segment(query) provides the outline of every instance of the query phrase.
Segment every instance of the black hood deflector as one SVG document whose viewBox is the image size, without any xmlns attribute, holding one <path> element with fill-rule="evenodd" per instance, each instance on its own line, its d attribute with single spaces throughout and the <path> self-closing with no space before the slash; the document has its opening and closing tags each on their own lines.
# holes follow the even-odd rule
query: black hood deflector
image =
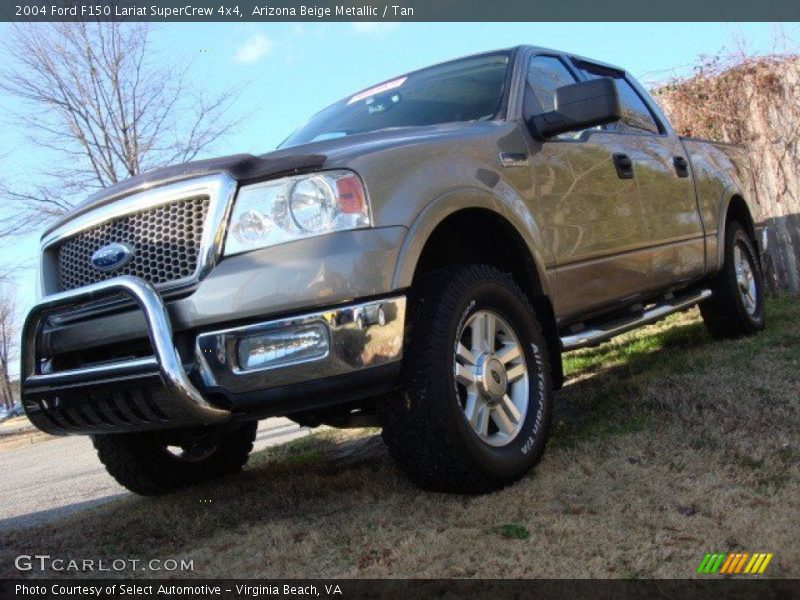
<svg viewBox="0 0 800 600">
<path fill-rule="evenodd" d="M 147 189 L 191 178 L 218 173 L 227 173 L 242 184 L 274 177 L 304 172 L 321 168 L 324 164 L 327 156 L 317 154 L 288 156 L 262 157 L 246 154 L 237 154 L 154 169 L 108 187 L 90 197 L 49 227 L 44 234 L 45 236 L 66 222 L 83 213 L 109 203 L 121 197 Z"/>
</svg>

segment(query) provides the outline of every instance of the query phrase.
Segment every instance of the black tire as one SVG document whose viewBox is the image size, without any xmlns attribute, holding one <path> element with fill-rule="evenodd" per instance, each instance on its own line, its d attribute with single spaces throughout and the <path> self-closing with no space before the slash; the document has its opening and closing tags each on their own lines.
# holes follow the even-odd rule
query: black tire
<svg viewBox="0 0 800 600">
<path fill-rule="evenodd" d="M 419 486 L 430 490 L 457 493 L 484 493 L 501 488 L 525 475 L 541 458 L 548 435 L 552 404 L 551 373 L 546 341 L 529 300 L 511 277 L 490 265 L 468 265 L 434 272 L 416 285 L 410 299 L 410 317 L 406 332 L 403 388 L 380 403 L 383 438 L 391 455 L 403 471 Z M 518 434 L 507 445 L 497 447 L 485 442 L 467 421 L 454 372 L 456 339 L 468 319 L 479 311 L 489 311 L 503 318 L 512 328 L 524 352 L 524 359 L 528 369 L 528 407 Z"/>
<path fill-rule="evenodd" d="M 713 296 L 700 304 L 700 311 L 709 334 L 716 339 L 727 339 L 750 335 L 762 330 L 765 325 L 764 284 L 761 265 L 753 243 L 743 226 L 735 220 L 727 224 L 724 253 L 724 262 L 722 268 L 709 282 Z M 737 247 L 750 266 L 755 289 L 753 310 L 749 311 L 737 280 L 736 257 Z"/>
<path fill-rule="evenodd" d="M 257 422 L 253 421 L 220 432 L 198 436 L 184 435 L 179 440 L 175 440 L 176 432 L 152 432 L 92 435 L 94 446 L 101 461 L 111 476 L 119 483 L 134 493 L 145 496 L 159 495 L 226 475 L 239 472 L 247 461 L 256 436 Z M 168 447 L 183 444 L 183 451 L 181 456 L 171 452 Z"/>
</svg>

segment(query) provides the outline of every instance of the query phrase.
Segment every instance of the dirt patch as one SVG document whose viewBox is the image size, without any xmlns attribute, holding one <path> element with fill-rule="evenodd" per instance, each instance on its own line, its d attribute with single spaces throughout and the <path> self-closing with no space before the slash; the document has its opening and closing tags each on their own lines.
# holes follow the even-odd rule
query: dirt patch
<svg viewBox="0 0 800 600">
<path fill-rule="evenodd" d="M 325 431 L 254 455 L 243 475 L 154 500 L 130 496 L 65 518 L 59 525 L 0 533 L 0 575 L 13 575 L 13 557 L 24 552 L 83 558 L 192 559 L 196 576 L 269 577 L 692 577 L 706 552 L 769 552 L 775 554 L 765 576 L 800 577 L 800 336 L 800 302 L 787 296 L 769 304 L 769 330 L 753 338 L 715 343 L 706 334 L 695 310 L 594 349 L 572 353 L 565 361 L 570 382 L 558 395 L 551 443 L 541 464 L 527 478 L 499 492 L 477 498 L 427 493 L 414 488 L 391 463 L 375 431 Z M 139 578 L 148 572 L 123 573 Z"/>
</svg>

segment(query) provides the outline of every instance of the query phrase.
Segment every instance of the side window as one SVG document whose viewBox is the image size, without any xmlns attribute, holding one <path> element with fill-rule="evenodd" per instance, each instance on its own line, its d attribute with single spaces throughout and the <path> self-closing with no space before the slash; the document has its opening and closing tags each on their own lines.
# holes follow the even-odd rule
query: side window
<svg viewBox="0 0 800 600">
<path fill-rule="evenodd" d="M 531 58 L 526 77 L 525 95 L 523 102 L 525 115 L 537 115 L 546 113 L 554 110 L 554 95 L 557 88 L 576 83 L 576 79 L 559 58 L 553 56 L 539 55 Z M 581 131 L 563 133 L 552 139 L 577 139 L 582 135 Z"/>
<path fill-rule="evenodd" d="M 537 115 L 552 111 L 554 107 L 554 94 L 557 88 L 575 83 L 576 80 L 559 58 L 541 55 L 533 57 L 530 61 L 526 78 L 526 89 L 524 102 L 526 114 Z"/>
<path fill-rule="evenodd" d="M 648 107 L 636 91 L 624 77 L 622 73 L 593 65 L 581 64 L 580 68 L 588 78 L 610 77 L 614 79 L 619 94 L 622 113 L 622 120 L 606 126 L 607 130 L 625 132 L 659 134 L 659 128 Z"/>
<path fill-rule="evenodd" d="M 617 88 L 619 93 L 622 112 L 621 123 L 630 130 L 637 132 L 659 133 L 658 127 L 650 111 L 642 99 L 630 84 L 625 79 L 616 79 Z"/>
</svg>

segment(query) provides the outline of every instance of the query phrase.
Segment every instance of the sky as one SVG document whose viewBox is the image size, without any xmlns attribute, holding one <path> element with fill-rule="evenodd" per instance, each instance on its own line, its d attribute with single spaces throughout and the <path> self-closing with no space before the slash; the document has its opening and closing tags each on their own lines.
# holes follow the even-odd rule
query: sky
<svg viewBox="0 0 800 600">
<path fill-rule="evenodd" d="M 153 50 L 166 61 L 174 57 L 191 63 L 189 74 L 194 84 L 208 86 L 211 93 L 241 87 L 234 110 L 253 114 L 241 128 L 220 142 L 209 155 L 266 152 L 273 149 L 317 110 L 370 85 L 414 69 L 462 55 L 527 43 L 572 52 L 624 67 L 646 85 L 689 73 L 698 59 L 744 43 L 751 52 L 766 53 L 796 46 L 794 40 L 800 40 L 800 24 L 716 23 L 361 23 L 254 23 L 158 24 L 152 33 Z M 15 126 L 14 113 L 25 109 L 15 99 L 0 95 L 0 158 L 4 176 L 12 185 L 15 179 L 36 178 L 37 170 L 51 158 L 48 152 L 30 145 L 22 129 Z M 38 233 L 0 240 L 0 270 L 15 268 L 14 282 L 20 319 L 35 300 L 35 271 L 39 240 Z M 0 39 L 6 39 L 10 24 L 1 24 Z"/>
</svg>

